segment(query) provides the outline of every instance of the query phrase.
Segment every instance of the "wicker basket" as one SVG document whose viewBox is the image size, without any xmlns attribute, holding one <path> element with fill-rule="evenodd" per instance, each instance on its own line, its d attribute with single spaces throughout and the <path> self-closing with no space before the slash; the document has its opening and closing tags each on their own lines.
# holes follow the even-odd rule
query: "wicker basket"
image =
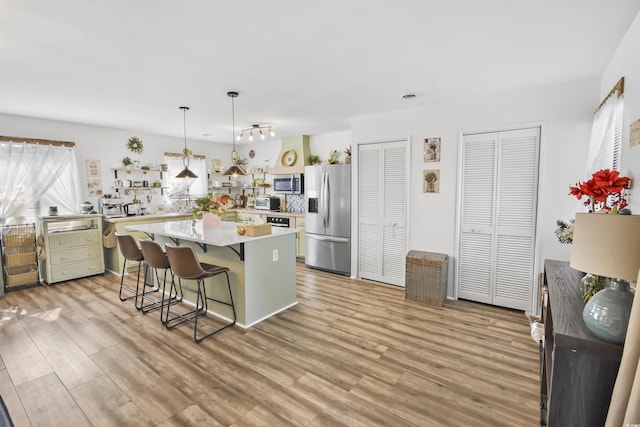
<svg viewBox="0 0 640 427">
<path fill-rule="evenodd" d="M 34 245 L 35 243 L 35 233 L 32 228 L 28 231 L 23 232 L 12 230 L 3 234 L 3 241 L 5 247 L 14 247 Z"/>
<path fill-rule="evenodd" d="M 20 266 L 35 263 L 35 257 L 36 253 L 32 246 L 18 246 L 14 247 L 7 247 L 5 250 L 5 266 L 10 267 Z"/>
<path fill-rule="evenodd" d="M 111 223 L 107 228 L 107 229 L 103 231 L 102 242 L 103 240 L 103 247 L 109 249 L 117 247 L 117 240 L 115 234 L 115 228 Z"/>
<path fill-rule="evenodd" d="M 249 225 L 245 226 L 245 235 L 248 236 L 258 236 L 270 234 L 272 233 L 272 225 L 270 224 L 262 224 L 258 225 Z"/>
<path fill-rule="evenodd" d="M 6 267 L 6 286 L 8 287 L 34 283 L 38 282 L 38 269 L 36 264 L 29 265 L 13 267 Z"/>
<path fill-rule="evenodd" d="M 446 298 L 447 290 L 448 266 L 448 255 L 439 253 L 432 253 L 412 250 L 408 254 L 406 260 L 406 270 L 405 299 L 421 302 L 431 305 L 441 306 Z"/>
</svg>

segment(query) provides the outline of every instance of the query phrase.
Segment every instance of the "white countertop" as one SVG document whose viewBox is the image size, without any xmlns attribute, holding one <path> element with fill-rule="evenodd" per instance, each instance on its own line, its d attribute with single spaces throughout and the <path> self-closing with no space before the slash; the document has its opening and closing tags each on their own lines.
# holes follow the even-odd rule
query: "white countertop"
<svg viewBox="0 0 640 427">
<path fill-rule="evenodd" d="M 202 221 L 196 221 L 195 227 L 190 219 L 185 221 L 172 221 L 144 224 L 133 224 L 126 227 L 128 230 L 144 232 L 144 233 L 161 235 L 175 239 L 180 239 L 205 244 L 223 247 L 236 244 L 252 242 L 258 240 L 271 238 L 289 234 L 294 234 L 298 231 L 292 228 L 276 227 L 272 227 L 272 234 L 257 236 L 252 236 L 238 235 L 235 228 L 238 224 L 234 222 L 222 221 L 220 228 L 209 228 L 203 229 Z"/>
</svg>

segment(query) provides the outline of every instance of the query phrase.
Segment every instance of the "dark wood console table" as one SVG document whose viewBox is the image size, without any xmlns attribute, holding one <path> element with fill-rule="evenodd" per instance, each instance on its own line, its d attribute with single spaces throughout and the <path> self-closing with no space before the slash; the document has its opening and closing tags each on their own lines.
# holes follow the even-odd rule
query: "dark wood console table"
<svg viewBox="0 0 640 427">
<path fill-rule="evenodd" d="M 571 268 L 568 262 L 561 261 L 545 260 L 544 284 L 549 293 L 544 299 L 542 318 L 545 328 L 545 340 L 540 344 L 541 367 L 541 425 L 547 425 L 551 427 L 602 427 L 605 422 L 612 392 L 620 364 L 623 346 L 606 342 L 593 335 L 587 328 L 582 318 L 582 313 L 584 305 L 580 289 L 580 280 L 584 274 Z"/>
</svg>

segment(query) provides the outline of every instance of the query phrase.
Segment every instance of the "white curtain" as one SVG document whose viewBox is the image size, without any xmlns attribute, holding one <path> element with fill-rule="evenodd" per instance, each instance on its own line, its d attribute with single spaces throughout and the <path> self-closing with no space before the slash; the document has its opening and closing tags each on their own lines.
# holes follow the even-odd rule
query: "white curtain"
<svg viewBox="0 0 640 427">
<path fill-rule="evenodd" d="M 616 89 L 611 95 L 596 112 L 594 118 L 586 164 L 585 173 L 585 178 L 590 179 L 593 173 L 602 169 L 618 170 L 619 166 L 618 162 L 621 140 L 621 132 L 623 113 L 624 98 L 622 93 Z"/>
<path fill-rule="evenodd" d="M 59 214 L 77 213 L 81 194 L 75 151 L 75 147 L 70 147 L 10 142 L 0 142 L 0 218 L 46 214 L 49 205 L 57 205 Z"/>
</svg>

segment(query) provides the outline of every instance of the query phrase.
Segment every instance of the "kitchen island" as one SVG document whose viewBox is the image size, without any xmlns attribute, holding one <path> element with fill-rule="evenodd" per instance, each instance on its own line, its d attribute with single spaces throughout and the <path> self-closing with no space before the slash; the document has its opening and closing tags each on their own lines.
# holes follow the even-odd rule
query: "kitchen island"
<svg viewBox="0 0 640 427">
<path fill-rule="evenodd" d="M 235 230 L 236 223 L 222 221 L 220 228 L 202 228 L 202 221 L 196 221 L 195 226 L 191 220 L 140 224 L 129 224 L 126 230 L 145 233 L 162 245 L 167 243 L 181 246 L 186 245 L 191 246 L 200 261 L 230 268 L 230 280 L 237 316 L 237 325 L 247 328 L 296 304 L 296 291 L 295 270 L 296 258 L 295 229 L 272 227 L 272 234 L 252 237 L 238 235 Z M 207 293 L 215 298 L 226 299 L 226 287 L 210 287 L 213 280 L 224 280 L 221 276 L 207 280 Z M 232 317 L 230 306 L 209 305 L 210 311 L 226 320 Z M 185 299 L 195 302 L 195 294 L 185 293 Z"/>
<path fill-rule="evenodd" d="M 193 216 L 191 212 L 187 213 L 167 213 L 120 217 L 109 217 L 105 216 L 103 219 L 103 230 L 107 230 L 109 227 L 113 227 L 117 233 L 127 233 L 127 227 L 134 224 L 141 224 L 162 222 L 171 221 L 184 220 Z M 124 257 L 117 246 L 113 248 L 104 248 L 104 259 L 105 269 L 119 275 L 123 273 Z M 148 237 L 143 233 L 132 232 L 131 234 L 139 245 L 139 238 L 143 238 Z M 137 263 L 127 263 L 127 272 L 137 271 Z"/>
</svg>

